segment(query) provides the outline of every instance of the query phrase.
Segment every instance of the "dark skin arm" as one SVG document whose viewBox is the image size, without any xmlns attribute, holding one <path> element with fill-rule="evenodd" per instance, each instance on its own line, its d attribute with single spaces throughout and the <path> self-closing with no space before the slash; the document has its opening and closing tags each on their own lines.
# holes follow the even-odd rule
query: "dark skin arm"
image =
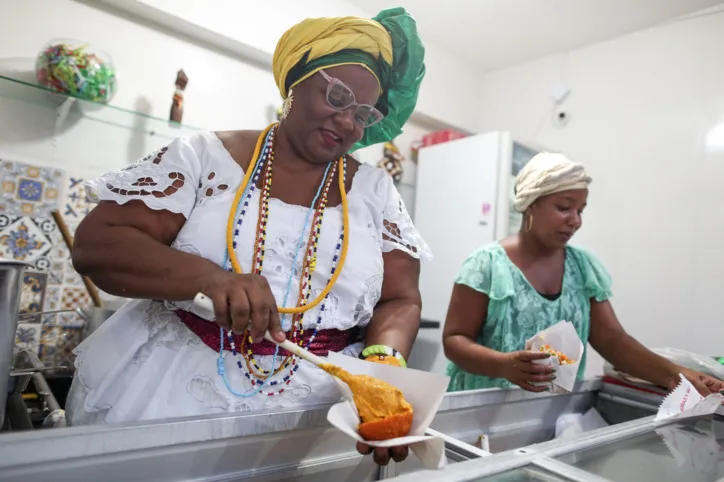
<svg viewBox="0 0 724 482">
<path fill-rule="evenodd" d="M 107 202 L 101 203 L 83 220 L 76 233 L 73 255 L 74 266 L 78 272 L 89 277 L 105 292 L 123 297 L 177 301 L 192 300 L 199 291 L 213 299 L 217 323 L 238 333 L 243 332 L 251 321 L 251 335 L 257 341 L 268 328 L 277 339 L 284 339 L 273 295 L 265 280 L 261 276 L 232 274 L 205 258 L 179 251 L 170 247 L 185 222 L 184 216 L 166 211 L 154 211 L 138 200 L 123 205 Z"/>
<path fill-rule="evenodd" d="M 367 328 L 365 340 L 365 346 L 378 345 L 384 345 L 395 348 L 407 359 L 419 329 L 422 303 L 419 288 L 420 262 L 403 252 L 395 250 L 387 253 L 383 253 L 384 269 L 384 274 L 380 300 L 375 307 L 372 319 Z"/>
<path fill-rule="evenodd" d="M 527 390 L 535 392 L 546 391 L 545 387 L 531 385 L 531 382 L 546 382 L 552 380 L 552 371 L 550 367 L 531 363 L 535 360 L 546 358 L 546 354 L 529 351 L 520 351 L 509 353 L 503 353 L 480 344 L 477 340 L 487 318 L 489 297 L 465 285 L 458 284 L 454 286 L 443 332 L 443 344 L 446 356 L 451 361 L 467 372 L 497 378 L 504 378 Z"/>
<path fill-rule="evenodd" d="M 114 295 L 133 298 L 161 299 L 175 301 L 192 299 L 198 278 L 218 266 L 207 260 L 169 248 L 186 221 L 184 216 L 166 211 L 153 211 L 139 201 L 132 201 L 124 205 L 104 201 L 87 215 L 77 230 L 73 250 L 73 265 L 78 272 L 89 277 L 103 290 Z M 179 265 L 185 268 L 179 272 Z"/>
<path fill-rule="evenodd" d="M 443 344 L 446 357 L 461 368 L 470 373 L 476 373 L 484 371 L 481 375 L 493 376 L 496 360 L 500 353 L 477 343 L 477 338 L 484 326 L 487 316 L 489 300 L 488 296 L 464 285 L 455 284 L 453 290 L 443 331 Z"/>
<path fill-rule="evenodd" d="M 395 348 L 407 359 L 419 329 L 422 303 L 419 287 L 420 261 L 401 251 L 396 250 L 383 254 L 384 266 L 384 274 L 380 300 L 376 306 L 365 336 L 365 346 L 384 345 Z M 391 459 L 399 463 L 408 456 L 408 446 L 374 449 L 362 443 L 357 443 L 357 450 L 362 454 L 366 455 L 373 452 L 374 461 L 379 465 L 387 465 Z"/>
<path fill-rule="evenodd" d="M 626 332 L 616 316 L 611 303 L 607 301 L 599 302 L 591 300 L 591 331 L 589 339 L 590 345 L 617 369 L 633 376 L 670 389 L 675 388 L 680 381 L 679 374 L 682 373 L 697 389 L 703 395 L 718 392 L 724 388 L 724 383 L 713 378 L 692 370 L 679 366 L 649 350 Z"/>
</svg>

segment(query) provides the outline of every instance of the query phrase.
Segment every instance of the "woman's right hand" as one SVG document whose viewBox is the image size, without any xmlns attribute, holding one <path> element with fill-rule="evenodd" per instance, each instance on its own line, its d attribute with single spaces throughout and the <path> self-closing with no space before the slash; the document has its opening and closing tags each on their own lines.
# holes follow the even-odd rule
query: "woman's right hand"
<svg viewBox="0 0 724 482">
<path fill-rule="evenodd" d="M 501 377 L 506 379 L 512 383 L 528 391 L 535 392 L 541 392 L 549 390 L 546 386 L 537 386 L 531 384 L 549 382 L 555 379 L 555 370 L 552 366 L 532 363 L 534 361 L 548 358 L 550 354 L 524 350 L 502 354 L 501 365 L 500 369 Z"/>
<path fill-rule="evenodd" d="M 212 274 L 202 279 L 199 290 L 213 301 L 216 321 L 223 328 L 237 334 L 243 334 L 248 327 L 252 339 L 255 344 L 263 340 L 264 333 L 268 330 L 274 339 L 280 342 L 286 338 L 282 328 L 275 298 L 266 279 L 261 275 L 238 274 L 222 270 L 215 270 Z"/>
</svg>

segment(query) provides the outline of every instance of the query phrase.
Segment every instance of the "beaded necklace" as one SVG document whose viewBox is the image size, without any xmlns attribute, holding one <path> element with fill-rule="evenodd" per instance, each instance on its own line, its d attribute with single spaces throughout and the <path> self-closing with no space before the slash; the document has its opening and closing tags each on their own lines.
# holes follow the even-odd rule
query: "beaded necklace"
<svg viewBox="0 0 724 482">
<path fill-rule="evenodd" d="M 338 182 L 342 206 L 344 239 L 339 259 L 339 268 L 329 281 L 321 293 L 315 299 L 305 306 L 290 308 L 278 307 L 279 312 L 283 314 L 295 314 L 305 312 L 317 306 L 329 293 L 339 277 L 345 262 L 349 245 L 349 209 L 346 190 L 346 160 L 343 155 L 338 161 Z M 233 203 L 234 207 L 230 212 L 227 224 L 227 254 L 232 265 L 234 273 L 243 273 L 235 251 L 234 240 L 236 214 L 242 197 L 246 191 L 253 171 L 247 168 L 247 173 L 238 189 Z M 259 136 L 252 160 L 257 159 L 260 154 L 262 143 L 270 131 L 279 124 L 272 124 Z"/>
<path fill-rule="evenodd" d="M 318 197 L 320 192 L 311 205 L 314 206 L 319 198 L 308 240 L 300 278 L 297 306 L 302 306 L 307 303 L 311 293 L 311 278 L 316 262 L 316 250 L 321 230 L 321 224 L 326 206 L 329 189 L 337 166 L 328 166 L 321 186 L 325 186 Z M 257 253 L 255 274 L 261 274 L 261 265 L 263 261 L 263 246 L 266 233 L 263 228 L 268 218 L 268 203 L 269 191 L 266 187 L 260 200 L 260 220 L 264 220 L 257 225 Z M 304 314 L 301 313 L 293 316 L 290 331 L 290 340 L 302 346 L 302 341 L 298 339 L 304 332 L 302 322 Z M 262 369 L 256 364 L 250 347 L 246 352 L 248 356 L 246 365 L 249 373 L 261 379 L 265 379 L 270 372 Z M 293 278 L 293 269 L 289 279 L 285 299 L 285 303 L 291 288 L 291 282 Z M 301 247 L 301 237 L 293 261 L 294 267 Z M 292 357 L 290 353 L 281 365 L 285 367 Z M 241 351 L 245 352 L 244 347 L 248 339 L 244 336 Z M 307 218 L 302 233 L 306 232 L 309 219 Z M 271 176 L 271 169 L 267 169 L 267 176 Z M 313 338 L 308 341 L 307 347 L 313 342 Z M 336 252 L 335 257 L 340 253 Z M 287 316 L 283 315 L 282 320 Z M 310 208 L 308 216 L 312 209 Z"/>
<path fill-rule="evenodd" d="M 337 166 L 332 163 L 328 165 L 314 199 L 305 219 L 302 235 L 306 232 L 310 216 L 314 214 L 303 260 L 299 286 L 299 294 L 296 308 L 285 308 L 291 288 L 297 258 L 302 246 L 302 237 L 297 246 L 282 307 L 278 308 L 282 316 L 282 328 L 287 314 L 292 314 L 291 326 L 287 333 L 288 339 L 300 346 L 304 345 L 303 317 L 305 312 L 321 303 L 314 330 L 307 342 L 306 349 L 310 346 L 318 332 L 328 296 L 342 269 L 347 250 L 348 212 L 345 186 L 346 180 L 346 158 L 339 158 L 339 183 L 343 212 L 343 227 L 335 248 L 330 276 L 324 290 L 314 301 L 308 302 L 311 295 L 311 277 L 316 268 L 316 257 L 323 216 L 332 182 Z M 253 169 L 248 169 L 235 197 L 234 206 L 230 213 L 227 229 L 227 247 L 224 265 L 227 269 L 241 273 L 241 268 L 236 257 L 240 228 L 263 167 L 259 209 L 251 273 L 261 274 L 264 258 L 271 189 L 276 125 L 272 125 L 259 136 L 252 160 L 257 159 Z M 246 346 L 247 341 L 251 343 L 249 332 L 245 332 L 240 349 L 246 365 L 245 375 L 256 389 L 246 393 L 238 393 L 232 389 L 225 375 L 223 356 L 225 332 L 220 327 L 220 353 L 217 359 L 217 370 L 229 391 L 235 395 L 245 397 L 256 395 L 268 381 L 269 386 L 283 386 L 277 392 L 263 392 L 269 396 L 282 393 L 299 367 L 296 357 L 290 354 L 280 364 L 279 368 L 275 369 L 278 347 L 275 349 L 270 370 L 261 369 L 254 358 L 251 348 Z M 232 335 L 229 331 L 228 337 L 233 356 L 237 357 L 238 353 Z M 280 380 L 270 379 L 290 366 L 289 373 Z M 237 360 L 238 369 L 244 370 L 241 360 Z M 264 150 L 260 149 L 264 140 Z"/>
</svg>

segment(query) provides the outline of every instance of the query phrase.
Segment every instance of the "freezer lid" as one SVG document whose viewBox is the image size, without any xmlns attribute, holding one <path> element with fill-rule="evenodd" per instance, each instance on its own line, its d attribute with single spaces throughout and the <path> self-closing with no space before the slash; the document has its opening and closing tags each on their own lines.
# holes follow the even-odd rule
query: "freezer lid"
<svg viewBox="0 0 724 482">
<path fill-rule="evenodd" d="M 569 482 L 572 480 L 554 473 L 530 464 L 530 465 L 490 476 L 485 476 L 475 479 L 471 479 L 471 481 L 500 482 Z"/>
<path fill-rule="evenodd" d="M 657 428 L 633 437 L 599 446 L 573 452 L 558 457 L 557 460 L 615 482 L 634 480 L 640 480 L 704 482 L 719 480 L 724 476 L 724 419 L 707 417 L 686 420 Z"/>
<path fill-rule="evenodd" d="M 720 480 L 724 475 L 724 417 L 717 415 L 694 418 L 654 428 L 652 416 L 596 430 L 570 440 L 560 439 L 446 467 L 441 471 L 407 475 L 392 480 L 403 482 L 471 482 L 481 480 L 528 480 L 532 481 L 547 480 L 553 481 L 566 480 L 593 482 L 602 481 L 623 482 L 644 480 L 702 482 Z"/>
</svg>

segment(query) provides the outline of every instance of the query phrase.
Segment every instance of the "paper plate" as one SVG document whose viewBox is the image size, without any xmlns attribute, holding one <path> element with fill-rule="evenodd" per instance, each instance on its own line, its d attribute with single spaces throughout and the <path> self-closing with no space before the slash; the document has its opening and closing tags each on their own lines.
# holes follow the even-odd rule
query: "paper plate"
<svg viewBox="0 0 724 482">
<path fill-rule="evenodd" d="M 427 469 L 436 469 L 445 465 L 444 440 L 424 434 L 434 418 L 448 387 L 449 377 L 429 372 L 369 362 L 331 352 L 328 357 L 329 362 L 338 366 L 355 375 L 368 375 L 382 380 L 400 389 L 408 402 L 413 407 L 414 415 L 411 430 L 407 436 L 383 441 L 365 441 L 359 434 L 357 428 L 360 423 L 360 419 L 352 399 L 352 395 L 347 385 L 336 379 L 345 401 L 339 403 L 330 408 L 327 418 L 331 424 L 354 439 L 373 447 L 392 447 L 407 444 Z"/>
</svg>

